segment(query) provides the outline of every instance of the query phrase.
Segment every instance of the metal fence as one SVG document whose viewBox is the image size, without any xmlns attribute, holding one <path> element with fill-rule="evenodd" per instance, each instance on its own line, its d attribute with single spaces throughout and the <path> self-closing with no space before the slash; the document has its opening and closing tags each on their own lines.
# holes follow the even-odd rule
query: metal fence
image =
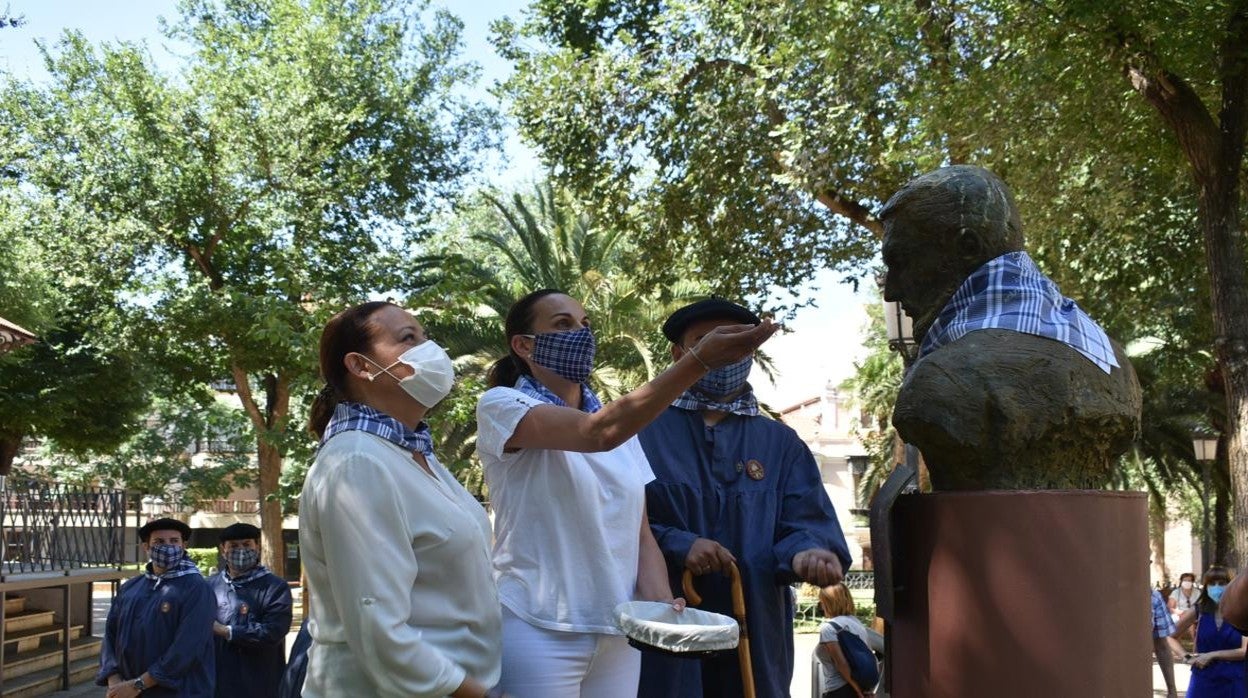
<svg viewBox="0 0 1248 698">
<path fill-rule="evenodd" d="M 0 563 L 0 574 L 6 576 L 15 574 L 61 572 L 85 568 L 121 567 L 123 560 L 127 499 L 125 490 L 96 487 L 84 487 L 39 481 L 10 479 L 0 487 L 0 538 L 3 542 L 3 559 Z"/>
</svg>

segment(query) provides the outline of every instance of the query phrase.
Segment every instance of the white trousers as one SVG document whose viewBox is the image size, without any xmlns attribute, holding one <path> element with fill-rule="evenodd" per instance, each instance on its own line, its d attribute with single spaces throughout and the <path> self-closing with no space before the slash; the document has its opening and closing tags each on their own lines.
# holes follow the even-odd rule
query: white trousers
<svg viewBox="0 0 1248 698">
<path fill-rule="evenodd" d="M 502 674 L 500 684 L 504 691 L 513 698 L 636 698 L 640 672 L 640 652 L 628 645 L 625 636 L 555 631 L 533 626 L 504 607 L 502 629 Z"/>
</svg>

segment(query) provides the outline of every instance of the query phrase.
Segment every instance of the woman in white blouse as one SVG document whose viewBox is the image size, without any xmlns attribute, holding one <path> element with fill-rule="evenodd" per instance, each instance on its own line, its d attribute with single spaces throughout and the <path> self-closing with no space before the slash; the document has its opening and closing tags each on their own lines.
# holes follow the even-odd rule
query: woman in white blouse
<svg viewBox="0 0 1248 698">
<path fill-rule="evenodd" d="M 641 659 L 615 626 L 612 615 L 615 605 L 633 599 L 668 601 L 683 609 L 683 600 L 673 599 L 662 555 L 652 535 L 644 511 L 644 485 L 654 477 L 635 435 L 708 370 L 735 362 L 755 349 L 778 329 L 771 323 L 717 328 L 656 379 L 603 407 L 586 382 L 593 368 L 596 343 L 585 310 L 578 301 L 558 291 L 543 288 L 514 303 L 504 322 L 509 354 L 490 370 L 490 386 L 478 403 L 478 449 L 495 514 L 494 566 L 503 608 L 503 665 L 501 687 L 517 698 L 635 698 Z"/>
<path fill-rule="evenodd" d="M 312 428 L 322 441 L 314 463 L 307 475 L 300 501 L 300 539 L 311 604 L 308 626 L 312 639 L 303 694 L 304 698 L 382 696 L 480 698 L 496 695 L 500 668 L 500 612 L 490 564 L 490 526 L 482 507 L 434 457 L 424 414 L 450 391 L 454 376 L 450 360 L 409 313 L 391 303 L 365 303 L 339 313 L 325 326 L 320 343 L 320 368 L 327 385 L 313 405 Z"/>
</svg>

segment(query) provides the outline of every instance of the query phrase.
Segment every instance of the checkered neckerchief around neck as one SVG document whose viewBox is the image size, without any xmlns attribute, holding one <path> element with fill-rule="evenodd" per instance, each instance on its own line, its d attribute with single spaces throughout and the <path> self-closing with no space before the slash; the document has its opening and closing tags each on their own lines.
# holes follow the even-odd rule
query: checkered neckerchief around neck
<svg viewBox="0 0 1248 698">
<path fill-rule="evenodd" d="M 257 564 L 256 566 L 236 578 L 232 578 L 229 574 L 228 567 L 221 570 L 223 579 L 233 588 L 244 584 L 269 572 L 268 568 L 263 565 Z"/>
<path fill-rule="evenodd" d="M 570 407 L 567 403 L 535 379 L 527 375 L 521 375 L 514 385 L 515 389 L 531 397 L 559 406 Z M 581 383 L 581 411 L 592 413 L 599 411 L 602 407 L 601 401 L 586 384 Z"/>
<path fill-rule="evenodd" d="M 378 410 L 360 403 L 343 401 L 339 403 L 327 425 L 321 440 L 322 447 L 332 437 L 345 431 L 358 430 L 378 436 L 408 451 L 429 455 L 433 452 L 431 434 L 428 425 L 422 421 L 416 430 L 410 429 L 398 420 Z"/>
<path fill-rule="evenodd" d="M 760 412 L 757 400 L 751 387 L 747 384 L 747 389 L 735 398 L 726 402 L 716 401 L 691 390 L 687 390 L 673 402 L 672 406 L 683 410 L 699 412 L 705 410 L 710 410 L 734 414 L 742 416 L 758 416 Z"/>
<path fill-rule="evenodd" d="M 149 561 L 145 567 L 144 575 L 146 578 L 155 582 L 155 586 L 159 586 L 162 581 L 192 574 L 199 574 L 200 570 L 183 549 L 183 555 L 176 565 L 167 569 L 163 574 L 159 575 L 154 574 L 152 570 L 152 565 Z"/>
<path fill-rule="evenodd" d="M 976 330 L 989 329 L 1006 329 L 1057 340 L 1073 348 L 1108 374 L 1118 364 L 1111 344 L 1103 329 L 1070 299 L 1063 296 L 1053 282 L 1043 274 L 1025 252 L 1013 252 L 998 257 L 984 264 L 966 279 L 940 313 L 926 335 L 919 352 L 920 358 Z"/>
</svg>

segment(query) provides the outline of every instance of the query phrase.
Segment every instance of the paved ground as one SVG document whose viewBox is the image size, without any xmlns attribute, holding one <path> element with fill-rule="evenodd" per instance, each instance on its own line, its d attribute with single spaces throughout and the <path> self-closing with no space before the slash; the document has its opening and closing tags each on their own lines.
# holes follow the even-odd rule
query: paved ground
<svg viewBox="0 0 1248 698">
<path fill-rule="evenodd" d="M 810 663 L 798 659 L 791 687 L 791 698 L 818 698 L 811 690 L 813 675 Z M 94 610 L 93 629 L 96 635 L 101 633 L 104 626 L 104 622 L 111 599 L 106 593 L 97 592 L 93 601 Z M 59 691 L 47 695 L 58 698 L 85 697 L 103 698 L 104 689 L 88 684 L 74 687 L 69 691 Z M 795 653 L 798 658 L 810 658 L 817 642 L 817 635 L 812 633 L 795 635 Z M 1190 668 L 1186 665 L 1180 664 L 1175 667 L 1176 683 L 1180 690 L 1178 695 L 1183 698 L 1190 678 Z M 1154 692 L 1154 698 L 1166 698 L 1165 686 L 1160 670 L 1154 662 L 1152 668 Z M 293 643 L 295 636 L 294 631 L 287 636 L 287 649 Z M 883 694 L 876 694 L 881 698 L 888 698 Z"/>
<path fill-rule="evenodd" d="M 796 665 L 790 691 L 792 698 L 819 698 L 812 691 L 812 672 L 809 665 L 799 660 Z M 812 633 L 795 635 L 795 656 L 799 658 L 811 656 L 817 643 L 817 635 Z M 1183 698 L 1190 678 L 1190 667 L 1184 664 L 1175 666 L 1175 679 L 1179 697 Z M 1155 698 L 1166 698 L 1165 684 L 1160 670 L 1154 661 L 1152 666 L 1154 693 Z M 878 698 L 887 698 L 885 694 L 877 693 Z"/>
</svg>

